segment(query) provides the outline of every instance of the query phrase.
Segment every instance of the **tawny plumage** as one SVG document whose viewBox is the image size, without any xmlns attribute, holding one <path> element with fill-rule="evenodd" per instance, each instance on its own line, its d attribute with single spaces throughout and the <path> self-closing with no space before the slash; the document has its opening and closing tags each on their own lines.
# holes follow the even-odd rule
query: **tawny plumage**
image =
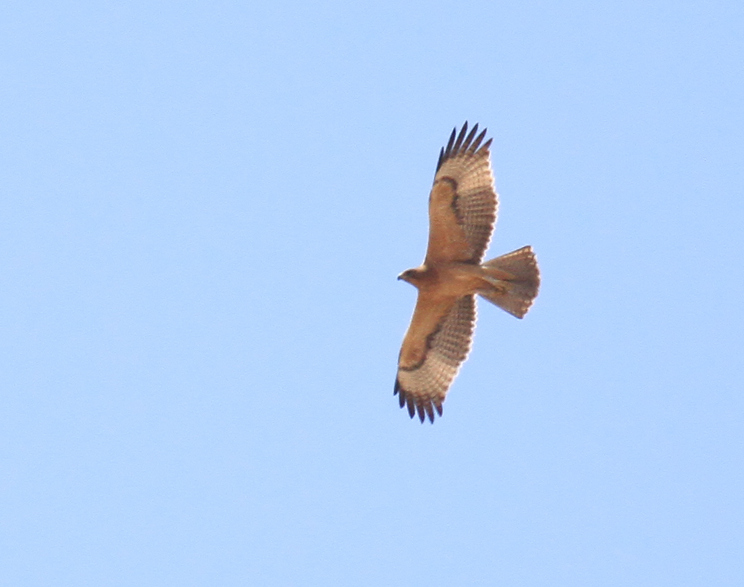
<svg viewBox="0 0 744 587">
<path fill-rule="evenodd" d="M 529 246 L 480 264 L 489 243 L 496 219 L 497 199 L 489 160 L 491 139 L 483 143 L 486 131 L 477 134 L 478 124 L 468 134 L 466 122 L 458 135 L 454 129 L 446 147 L 441 150 L 433 185 L 429 199 L 430 232 L 426 256 L 422 266 L 403 272 L 399 277 L 418 288 L 418 298 L 412 319 L 400 352 L 394 393 L 399 395 L 401 408 L 406 406 L 411 417 L 417 414 L 422 422 L 427 417 L 433 423 L 435 410 L 441 416 L 443 403 L 448 390 L 470 349 L 476 317 L 475 293 L 520 319 L 526 314 L 538 292 L 539 273 L 535 256 Z"/>
</svg>

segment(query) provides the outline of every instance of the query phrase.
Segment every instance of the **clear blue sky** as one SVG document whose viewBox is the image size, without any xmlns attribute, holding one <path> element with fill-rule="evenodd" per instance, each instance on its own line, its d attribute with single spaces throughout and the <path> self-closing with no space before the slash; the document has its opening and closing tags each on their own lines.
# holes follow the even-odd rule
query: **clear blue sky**
<svg viewBox="0 0 744 587">
<path fill-rule="evenodd" d="M 743 586 L 744 582 L 744 4 L 738 1 L 472 2 L 33 2 L 6 2 L 0 24 L 0 586 L 452 586 Z M 426 201 L 440 147 L 463 120 L 488 126 L 501 205 L 490 257 L 531 243 L 541 262 L 543 286 L 534 308 L 522 322 L 482 302 L 473 351 L 446 401 L 444 417 L 432 425 L 411 421 L 392 395 L 397 355 L 415 300 L 415 290 L 395 277 L 423 259 L 427 235 Z"/>
</svg>

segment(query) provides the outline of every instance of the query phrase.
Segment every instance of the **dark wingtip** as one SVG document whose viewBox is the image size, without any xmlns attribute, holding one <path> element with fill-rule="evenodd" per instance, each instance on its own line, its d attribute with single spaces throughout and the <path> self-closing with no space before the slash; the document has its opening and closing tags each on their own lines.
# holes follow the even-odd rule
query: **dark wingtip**
<svg viewBox="0 0 744 587">
<path fill-rule="evenodd" d="M 402 409 L 405 406 L 406 400 L 405 392 L 401 386 L 399 381 L 396 376 L 396 379 L 394 389 L 394 396 L 397 395 L 399 396 L 399 404 Z"/>
<path fill-rule="evenodd" d="M 489 139 L 483 146 L 479 147 L 487 132 L 485 127 L 480 134 L 476 136 L 479 126 L 478 122 L 474 125 L 469 134 L 467 132 L 469 122 L 465 121 L 459 132 L 456 126 L 450 136 L 446 147 L 441 149 L 437 165 L 437 172 L 441 168 L 442 164 L 449 159 L 456 156 L 461 153 L 468 152 L 472 154 L 477 152 L 479 153 L 488 149 L 493 139 Z"/>
<path fill-rule="evenodd" d="M 474 153 L 477 152 L 478 148 L 483 140 L 485 136 L 487 133 L 487 129 L 484 128 L 482 132 L 475 139 L 470 147 L 470 151 Z M 477 129 L 477 124 L 476 127 Z"/>
<path fill-rule="evenodd" d="M 462 146 L 462 151 L 471 151 L 471 145 L 473 138 L 477 132 L 478 128 L 478 124 L 476 123 L 466 138 Z"/>
<path fill-rule="evenodd" d="M 449 138 L 445 151 L 445 156 L 449 156 L 452 150 L 457 133 L 457 129 L 453 127 L 453 130 Z"/>
<path fill-rule="evenodd" d="M 466 121 L 463 126 L 458 136 L 455 144 L 453 148 L 453 153 L 455 154 L 459 153 L 463 143 L 467 130 L 468 126 L 468 122 Z"/>
<path fill-rule="evenodd" d="M 418 403 L 411 397 L 406 395 L 406 391 L 401 385 L 399 379 L 396 377 L 394 388 L 394 395 L 398 395 L 399 403 L 401 409 L 406 407 L 410 418 L 413 419 L 417 414 L 422 424 L 427 418 L 433 425 L 435 418 L 435 410 L 441 417 L 442 413 L 442 406 L 441 402 L 435 403 L 433 401 Z"/>
</svg>

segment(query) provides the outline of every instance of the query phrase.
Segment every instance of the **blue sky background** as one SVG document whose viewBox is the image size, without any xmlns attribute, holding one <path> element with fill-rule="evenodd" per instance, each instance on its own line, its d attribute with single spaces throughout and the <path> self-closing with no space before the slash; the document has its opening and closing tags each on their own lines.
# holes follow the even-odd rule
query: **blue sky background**
<svg viewBox="0 0 744 587">
<path fill-rule="evenodd" d="M 7 1 L 0 20 L 0 517 L 0 586 L 303 585 L 738 586 L 744 584 L 744 187 L 744 4 L 732 1 L 398 2 L 25 2 Z M 467 120 L 488 126 L 501 207 L 489 257 L 531 243 L 540 260 L 544 285 L 534 308 L 522 322 L 482 302 L 473 351 L 434 426 L 409 420 L 392 395 L 397 355 L 415 300 L 415 290 L 395 277 L 423 259 L 427 233 L 426 201 L 439 149 L 453 127 Z"/>
</svg>

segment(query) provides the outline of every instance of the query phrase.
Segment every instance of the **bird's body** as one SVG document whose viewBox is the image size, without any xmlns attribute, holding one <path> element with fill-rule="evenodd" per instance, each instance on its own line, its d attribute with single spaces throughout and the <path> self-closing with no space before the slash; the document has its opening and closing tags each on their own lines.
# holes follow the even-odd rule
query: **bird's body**
<svg viewBox="0 0 744 587">
<path fill-rule="evenodd" d="M 398 371 L 394 392 L 400 395 L 400 407 L 407 405 L 411 418 L 417 413 L 422 422 L 426 416 L 433 422 L 435 409 L 441 415 L 444 398 L 460 366 L 469 352 L 475 321 L 475 293 L 519 318 L 525 315 L 538 292 L 539 274 L 535 257 L 529 246 L 481 264 L 482 257 L 488 245 L 496 218 L 497 201 L 489 159 L 490 140 L 480 146 L 486 131 L 475 137 L 478 125 L 466 136 L 467 122 L 458 135 L 453 131 L 446 149 L 442 149 L 429 201 L 430 232 L 427 253 L 423 266 L 403 272 L 399 277 L 418 288 L 418 298 L 411 324 L 405 336 L 398 361 Z"/>
</svg>

